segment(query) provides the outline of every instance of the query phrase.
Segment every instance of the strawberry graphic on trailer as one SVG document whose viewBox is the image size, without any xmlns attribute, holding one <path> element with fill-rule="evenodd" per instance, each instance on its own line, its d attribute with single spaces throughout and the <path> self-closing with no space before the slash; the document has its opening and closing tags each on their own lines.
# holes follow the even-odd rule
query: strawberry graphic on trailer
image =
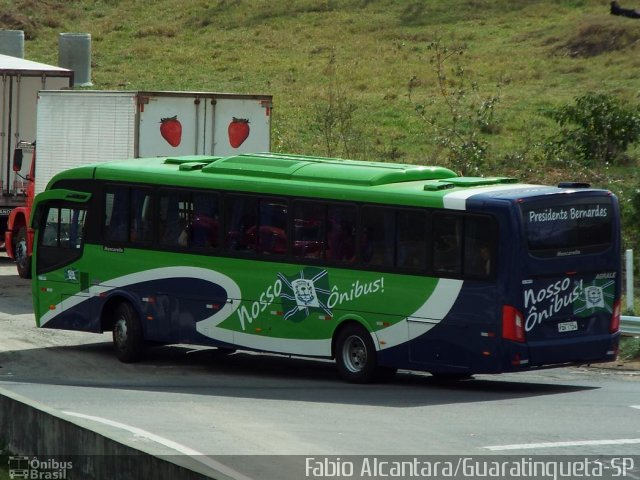
<svg viewBox="0 0 640 480">
<path fill-rule="evenodd" d="M 173 147 L 177 147 L 181 142 L 182 129 L 182 125 L 176 115 L 172 117 L 162 118 L 160 124 L 160 132 L 163 138 Z"/>
<path fill-rule="evenodd" d="M 231 122 L 228 127 L 228 131 L 229 141 L 230 145 L 234 148 L 239 148 L 248 137 L 250 133 L 249 121 L 248 119 L 240 118 L 233 117 Z"/>
</svg>

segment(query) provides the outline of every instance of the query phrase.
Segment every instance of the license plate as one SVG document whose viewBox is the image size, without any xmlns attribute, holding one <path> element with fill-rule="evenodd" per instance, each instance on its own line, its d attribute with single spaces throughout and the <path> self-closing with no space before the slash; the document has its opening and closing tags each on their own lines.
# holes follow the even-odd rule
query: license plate
<svg viewBox="0 0 640 480">
<path fill-rule="evenodd" d="M 577 321 L 572 321 L 568 322 L 563 322 L 558 324 L 558 331 L 561 332 L 565 332 L 574 331 L 578 330 L 578 326 Z"/>
</svg>

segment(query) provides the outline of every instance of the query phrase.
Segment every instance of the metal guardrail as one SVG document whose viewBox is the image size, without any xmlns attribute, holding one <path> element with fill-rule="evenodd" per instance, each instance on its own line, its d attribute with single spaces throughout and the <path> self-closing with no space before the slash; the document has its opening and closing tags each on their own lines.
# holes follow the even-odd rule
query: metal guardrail
<svg viewBox="0 0 640 480">
<path fill-rule="evenodd" d="M 620 328 L 620 332 L 625 335 L 640 335 L 640 317 L 630 316 L 621 316 Z"/>
</svg>

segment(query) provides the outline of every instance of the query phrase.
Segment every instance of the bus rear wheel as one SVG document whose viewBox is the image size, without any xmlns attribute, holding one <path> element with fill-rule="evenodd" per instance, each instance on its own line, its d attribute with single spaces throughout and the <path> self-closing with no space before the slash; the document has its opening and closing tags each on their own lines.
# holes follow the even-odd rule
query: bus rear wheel
<svg viewBox="0 0 640 480">
<path fill-rule="evenodd" d="M 143 335 L 141 325 L 137 314 L 129 303 L 124 302 L 119 304 L 114 313 L 113 342 L 116 355 L 119 360 L 124 363 L 130 363 L 138 361 L 141 358 L 143 349 Z"/>
<path fill-rule="evenodd" d="M 369 332 L 363 326 L 353 324 L 347 326 L 340 331 L 336 339 L 336 363 L 340 374 L 343 379 L 352 383 L 371 383 L 377 379 L 377 366 L 376 353 L 373 341 Z"/>
<path fill-rule="evenodd" d="M 23 226 L 18 231 L 13 248 L 18 273 L 21 278 L 27 279 L 31 278 L 31 257 L 28 253 L 27 248 L 27 229 Z"/>
</svg>

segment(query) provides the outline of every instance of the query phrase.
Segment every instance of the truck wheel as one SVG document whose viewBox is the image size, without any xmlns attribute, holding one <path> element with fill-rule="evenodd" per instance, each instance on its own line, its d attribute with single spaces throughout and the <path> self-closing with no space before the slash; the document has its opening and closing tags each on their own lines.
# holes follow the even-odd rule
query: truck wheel
<svg viewBox="0 0 640 480">
<path fill-rule="evenodd" d="M 23 225 L 19 230 L 15 240 L 14 249 L 14 254 L 18 273 L 21 278 L 27 279 L 31 278 L 31 257 L 28 253 L 27 248 L 27 229 Z"/>
<path fill-rule="evenodd" d="M 370 383 L 377 380 L 377 368 L 376 353 L 373 341 L 370 334 L 364 327 L 355 324 L 351 324 L 340 330 L 336 339 L 336 363 L 340 374 L 344 380 L 353 383 Z"/>
<path fill-rule="evenodd" d="M 138 361 L 142 355 L 144 343 L 143 334 L 140 322 L 138 316 L 131 305 L 126 302 L 121 302 L 115 310 L 114 316 L 113 339 L 114 347 L 117 358 L 124 363 L 130 363 Z"/>
</svg>

